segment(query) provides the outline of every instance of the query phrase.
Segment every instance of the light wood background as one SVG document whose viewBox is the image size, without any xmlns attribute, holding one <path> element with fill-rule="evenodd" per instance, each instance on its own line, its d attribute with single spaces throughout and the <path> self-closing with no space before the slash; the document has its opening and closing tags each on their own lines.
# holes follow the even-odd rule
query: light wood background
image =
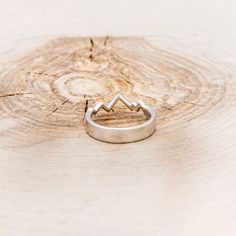
<svg viewBox="0 0 236 236">
<path fill-rule="evenodd" d="M 235 236 L 236 230 L 236 95 L 235 89 L 236 75 L 236 3 L 232 0 L 181 0 L 175 1 L 165 0 L 118 0 L 85 1 L 79 0 L 31 0 L 0 0 L 0 235 L 5 236 L 73 236 L 77 235 L 90 236 L 155 236 L 159 235 L 192 236 Z M 123 145 L 115 145 L 99 142 L 87 136 L 84 130 L 84 115 L 87 106 L 93 105 L 95 101 L 109 101 L 118 91 L 134 100 L 141 98 L 151 104 L 158 112 L 157 131 L 152 137 L 141 142 Z M 124 125 L 140 121 L 141 117 L 118 107 L 114 114 L 100 114 L 99 122 L 109 125 Z"/>
</svg>

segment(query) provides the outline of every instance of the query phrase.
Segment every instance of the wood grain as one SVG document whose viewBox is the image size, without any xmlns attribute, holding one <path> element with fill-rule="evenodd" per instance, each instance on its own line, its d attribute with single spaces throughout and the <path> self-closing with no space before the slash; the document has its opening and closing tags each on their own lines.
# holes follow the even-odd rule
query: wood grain
<svg viewBox="0 0 236 236">
<path fill-rule="evenodd" d="M 234 126 L 228 121 L 222 122 L 222 117 L 226 117 L 235 98 L 232 81 L 217 65 L 202 58 L 190 58 L 167 51 L 150 42 L 148 38 L 80 37 L 71 38 L 67 37 L 53 40 L 37 48 L 19 59 L 6 63 L 1 72 L 1 139 L 2 153 L 1 157 L 2 209 L 5 209 L 2 219 L 4 232 L 15 232 L 6 224 L 13 221 L 18 231 L 22 228 L 23 233 L 58 234 L 62 229 L 71 234 L 77 233 L 90 232 L 88 225 L 93 225 L 94 232 L 103 232 L 102 227 L 106 228 L 105 233 L 116 235 L 130 232 L 149 232 L 154 235 L 160 226 L 164 232 L 169 232 L 167 224 L 179 227 L 175 220 L 181 220 L 184 225 L 190 220 L 195 225 L 202 224 L 203 211 L 209 211 L 204 222 L 212 224 L 222 220 L 221 216 L 216 216 L 215 208 L 222 207 L 227 203 L 213 196 L 228 191 L 233 198 L 232 178 L 227 184 L 234 162 L 231 156 L 235 154 L 234 141 L 226 133 Z M 109 101 L 118 91 L 133 99 L 143 99 L 157 109 L 157 131 L 154 136 L 142 142 L 126 145 L 114 145 L 101 143 L 88 137 L 85 132 L 84 117 L 86 107 L 92 105 L 97 101 Z M 115 114 L 103 114 L 97 118 L 102 124 L 117 125 L 137 122 L 137 117 L 123 112 L 121 106 Z M 213 180 L 224 171 L 223 186 Z M 204 232 L 200 226 L 197 233 Z M 18 214 L 22 219 L 15 220 Z M 225 143 L 220 141 L 226 137 Z M 17 201 L 14 193 L 18 193 Z M 71 226 L 79 224 L 79 228 Z M 225 214 L 229 211 L 224 208 Z M 124 229 L 120 224 L 126 225 Z"/>
<path fill-rule="evenodd" d="M 6 31 L 0 42 L 0 235 L 9 236 L 44 236 L 77 235 L 116 236 L 143 235 L 154 236 L 158 235 L 195 236 L 234 236 L 236 232 L 236 206 L 235 202 L 236 190 L 236 111 L 235 72 L 234 21 L 230 17 L 230 8 L 227 0 L 221 15 L 222 27 L 215 30 L 207 30 L 219 19 L 218 15 L 206 11 L 204 7 L 210 8 L 210 3 L 189 1 L 196 8 L 183 11 L 189 3 L 183 0 L 171 4 L 158 1 L 158 7 L 154 9 L 154 0 L 146 3 L 137 2 L 135 6 L 121 1 L 113 9 L 111 4 L 104 8 L 105 3 L 97 4 L 58 0 L 57 5 L 50 1 L 42 3 L 22 1 L 20 5 L 9 3 L 0 18 L 7 19 L 12 13 L 15 18 L 9 24 L 0 23 Z M 118 145 L 108 144 L 94 140 L 85 133 L 84 115 L 88 106 L 92 106 L 97 101 L 108 102 L 118 91 L 132 100 L 143 99 L 157 110 L 157 132 L 151 137 L 141 142 Z M 127 110 L 120 104 L 110 113 L 99 113 L 95 119 L 102 124 L 113 126 L 125 126 L 142 122 L 143 116 Z M 182 24 L 187 17 L 192 25 L 183 27 L 166 27 L 165 13 L 170 13 L 173 5 L 178 11 L 172 17 L 171 23 Z M 133 14 L 148 10 L 150 18 L 138 14 L 134 21 L 130 21 L 130 12 L 120 10 L 133 8 Z M 130 36 L 142 28 L 138 34 L 145 35 L 150 24 L 150 28 L 146 36 Z M 131 32 L 129 36 L 118 36 L 124 32 Z M 199 26 L 194 25 L 194 15 L 198 20 Z M 108 15 L 111 22 L 101 20 Z M 88 21 L 87 13 L 95 21 Z M 206 27 L 206 32 L 196 30 Z M 106 26 L 113 35 L 107 34 Z M 117 19 L 115 11 L 121 12 Z M 75 13 L 81 11 L 80 17 Z M 103 22 L 98 28 L 98 22 Z"/>
<path fill-rule="evenodd" d="M 206 61 L 193 61 L 189 59 L 161 49 L 148 43 L 148 39 L 136 38 L 113 38 L 109 37 L 89 38 L 83 38 L 65 38 L 53 40 L 31 52 L 18 60 L 6 65 L 6 70 L 2 69 L 1 94 L 1 110 L 6 119 L 13 119 L 20 124 L 15 124 L 20 131 L 32 133 L 45 130 L 46 132 L 69 131 L 79 133 L 84 132 L 84 116 L 86 109 L 99 101 L 108 102 L 119 92 L 134 100 L 142 99 L 156 108 L 159 118 L 157 122 L 159 129 L 166 126 L 178 125 L 196 118 L 213 109 L 214 111 L 225 105 L 234 96 L 231 90 L 230 79 L 222 75 L 215 64 L 205 65 Z M 128 124 L 136 121 L 135 112 L 121 115 L 124 106 L 115 114 L 105 114 L 97 121 L 120 125 L 124 122 Z M 17 131 L 14 125 L 13 129 L 7 129 L 5 133 Z"/>
</svg>

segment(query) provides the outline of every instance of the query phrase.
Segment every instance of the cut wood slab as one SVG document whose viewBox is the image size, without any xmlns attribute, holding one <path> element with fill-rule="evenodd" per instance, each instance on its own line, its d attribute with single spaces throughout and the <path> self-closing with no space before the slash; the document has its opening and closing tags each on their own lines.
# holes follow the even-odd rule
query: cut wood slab
<svg viewBox="0 0 236 236">
<path fill-rule="evenodd" d="M 195 57 L 171 52 L 158 45 L 158 38 L 124 37 L 65 37 L 51 40 L 20 57 L 2 64 L 1 74 L 0 109 L 1 119 L 0 210 L 0 232 L 4 235 L 155 235 L 233 235 L 236 211 L 235 206 L 236 183 L 235 110 L 235 81 L 225 68 L 204 58 Z M 84 117 L 87 107 L 98 101 L 108 102 L 118 91 L 133 100 L 142 99 L 154 107 L 158 114 L 157 131 L 153 136 L 143 141 L 124 145 L 103 143 L 90 138 L 85 132 Z M 114 126 L 127 126 L 141 121 L 142 117 L 130 111 L 124 111 L 122 106 L 118 106 L 112 113 L 102 113 L 96 119 L 103 124 Z"/>
<path fill-rule="evenodd" d="M 0 166 L 0 235 L 7 236 L 151 236 L 236 236 L 236 90 L 236 58 L 235 35 L 236 30 L 235 0 L 214 1 L 192 0 L 165 1 L 159 0 L 131 1 L 85 1 L 81 0 L 29 1 L 0 0 Z M 140 142 L 125 144 L 110 144 L 94 140 L 86 134 L 84 116 L 87 109 L 99 101 L 108 102 L 119 92 L 133 101 L 141 99 L 151 105 L 157 112 L 157 130 L 153 136 Z M 100 112 L 93 118 L 102 125 L 125 127 L 143 122 L 143 114 L 129 111 L 120 103 L 110 113 Z"/>
</svg>

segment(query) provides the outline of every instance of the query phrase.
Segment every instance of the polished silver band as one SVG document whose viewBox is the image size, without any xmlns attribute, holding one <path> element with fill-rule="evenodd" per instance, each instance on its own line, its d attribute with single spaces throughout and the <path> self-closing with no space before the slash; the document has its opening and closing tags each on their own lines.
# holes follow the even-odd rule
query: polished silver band
<svg viewBox="0 0 236 236">
<path fill-rule="evenodd" d="M 156 114 L 154 110 L 149 106 L 142 101 L 135 102 L 131 102 L 121 95 L 119 93 L 111 102 L 106 105 L 101 102 L 97 103 L 94 108 L 89 108 L 86 113 L 85 117 L 86 121 L 86 130 L 88 134 L 92 137 L 101 141 L 112 143 L 127 143 L 142 140 L 150 136 L 155 132 L 156 128 Z M 141 109 L 146 117 L 147 120 L 143 123 L 139 125 L 128 127 L 121 128 L 115 127 L 109 127 L 101 125 L 92 120 L 92 115 L 95 115 L 101 108 L 108 112 L 111 111 L 114 106 L 118 101 L 122 102 L 131 110 L 139 111 Z"/>
</svg>

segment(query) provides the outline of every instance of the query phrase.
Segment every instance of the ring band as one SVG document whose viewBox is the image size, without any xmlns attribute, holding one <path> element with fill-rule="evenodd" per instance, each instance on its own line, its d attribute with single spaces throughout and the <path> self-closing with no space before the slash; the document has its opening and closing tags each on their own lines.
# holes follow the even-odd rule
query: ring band
<svg viewBox="0 0 236 236">
<path fill-rule="evenodd" d="M 127 143 L 142 140 L 150 136 L 155 132 L 156 128 L 156 113 L 151 107 L 146 104 L 141 100 L 137 102 L 131 102 L 122 95 L 118 94 L 111 102 L 106 105 L 101 102 L 97 103 L 94 108 L 88 108 L 85 116 L 86 122 L 86 130 L 89 135 L 94 138 L 101 141 L 112 143 Z M 110 127 L 101 125 L 92 120 L 92 116 L 96 114 L 101 108 L 108 112 L 112 110 L 112 109 L 119 100 L 126 105 L 130 110 L 134 110 L 138 112 L 141 109 L 146 117 L 147 120 L 143 123 L 135 126 L 118 128 L 119 127 Z"/>
</svg>

